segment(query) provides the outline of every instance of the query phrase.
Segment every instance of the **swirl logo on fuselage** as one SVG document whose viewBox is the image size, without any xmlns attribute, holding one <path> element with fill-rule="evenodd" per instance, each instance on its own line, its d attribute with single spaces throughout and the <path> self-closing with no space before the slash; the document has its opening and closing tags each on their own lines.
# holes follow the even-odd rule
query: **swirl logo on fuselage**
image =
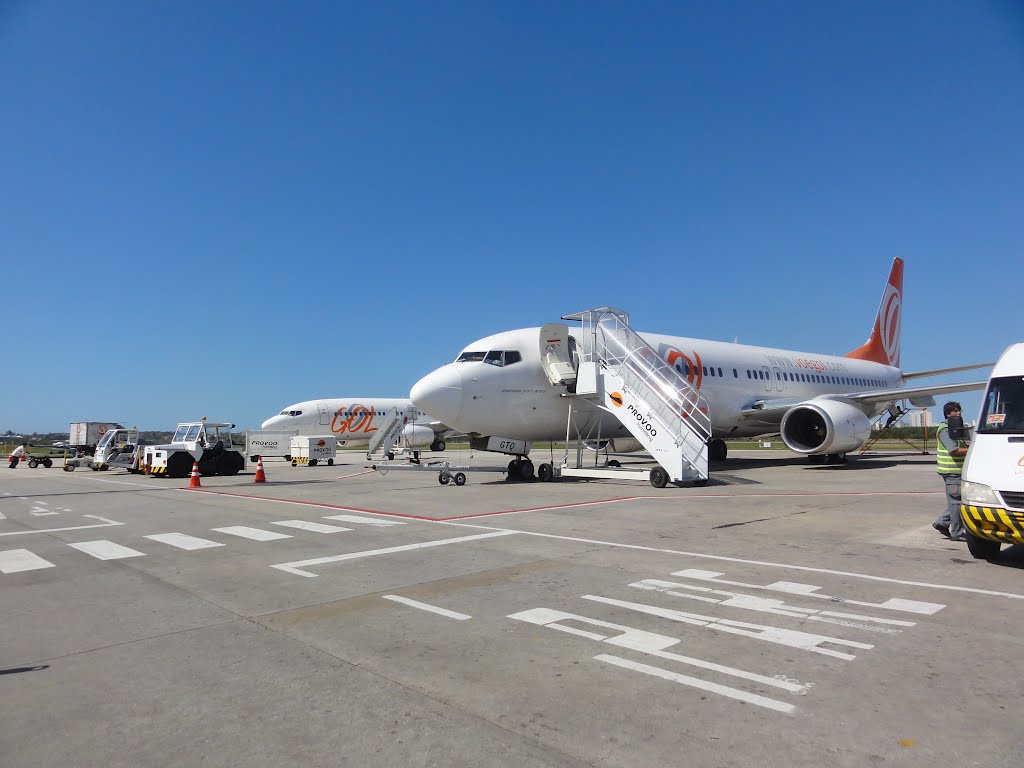
<svg viewBox="0 0 1024 768">
<path fill-rule="evenodd" d="M 370 433 L 378 430 L 372 426 L 375 411 L 365 406 L 357 404 L 350 407 L 343 406 L 336 411 L 331 421 L 331 430 L 335 433 Z"/>
</svg>

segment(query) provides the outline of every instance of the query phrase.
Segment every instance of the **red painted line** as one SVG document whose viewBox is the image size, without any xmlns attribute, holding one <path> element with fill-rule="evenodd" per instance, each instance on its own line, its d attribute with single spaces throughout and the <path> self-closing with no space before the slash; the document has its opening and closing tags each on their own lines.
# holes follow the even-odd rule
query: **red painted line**
<svg viewBox="0 0 1024 768">
<path fill-rule="evenodd" d="M 295 500 L 197 488 L 180 488 L 184 490 L 240 498 L 310 506 L 329 509 L 357 512 L 388 517 L 396 517 L 431 522 L 457 521 L 492 516 L 561 509 L 629 501 L 661 500 L 668 501 L 676 501 L 680 499 L 662 495 L 631 496 L 536 507 L 479 513 L 450 517 L 434 517 L 353 507 L 320 502 Z M 787 498 L 907 495 L 942 495 L 945 491 L 892 491 L 890 492 L 841 492 L 822 494 L 799 493 L 733 494 L 708 494 L 688 495 L 685 499 Z"/>
</svg>

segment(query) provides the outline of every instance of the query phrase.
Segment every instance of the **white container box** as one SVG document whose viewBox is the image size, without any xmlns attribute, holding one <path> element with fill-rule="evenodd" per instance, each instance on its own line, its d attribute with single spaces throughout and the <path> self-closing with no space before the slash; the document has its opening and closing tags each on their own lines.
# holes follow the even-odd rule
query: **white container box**
<svg viewBox="0 0 1024 768">
<path fill-rule="evenodd" d="M 251 430 L 246 432 L 245 453 L 254 463 L 260 455 L 264 458 L 271 457 L 283 457 L 289 461 L 291 457 L 291 440 L 294 435 L 293 431 L 289 432 L 265 430 Z"/>
<path fill-rule="evenodd" d="M 292 436 L 290 442 L 291 464 L 295 466 L 302 464 L 310 466 L 325 463 L 333 466 L 337 452 L 337 439 L 333 436 Z"/>
</svg>

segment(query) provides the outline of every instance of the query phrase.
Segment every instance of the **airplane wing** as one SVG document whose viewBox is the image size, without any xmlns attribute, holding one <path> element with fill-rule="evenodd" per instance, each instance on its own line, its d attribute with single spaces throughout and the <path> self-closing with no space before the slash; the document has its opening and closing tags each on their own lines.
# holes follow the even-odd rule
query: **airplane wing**
<svg viewBox="0 0 1024 768">
<path fill-rule="evenodd" d="M 933 376 L 950 373 L 959 372 L 981 368 L 992 367 L 995 363 L 984 363 L 925 371 L 906 373 L 901 373 L 903 380 L 908 380 Z"/>
<path fill-rule="evenodd" d="M 921 387 L 912 387 L 820 396 L 825 399 L 867 404 L 894 402 L 905 399 L 920 407 L 933 407 L 932 396 L 984 389 L 988 381 L 979 381 Z M 760 399 L 741 409 L 740 414 L 745 421 L 777 426 L 787 411 L 805 400 L 787 399 Z"/>
</svg>

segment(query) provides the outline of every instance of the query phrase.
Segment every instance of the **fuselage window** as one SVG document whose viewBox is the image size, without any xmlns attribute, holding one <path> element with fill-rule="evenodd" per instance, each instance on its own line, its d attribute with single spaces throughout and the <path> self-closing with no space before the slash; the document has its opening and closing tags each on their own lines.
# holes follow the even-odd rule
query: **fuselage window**
<svg viewBox="0 0 1024 768">
<path fill-rule="evenodd" d="M 748 370 L 746 370 L 747 378 L 749 379 L 753 378 L 751 376 L 751 372 L 748 368 Z"/>
<path fill-rule="evenodd" d="M 715 368 L 713 367 L 710 368 L 710 373 L 709 375 L 713 377 L 715 376 Z"/>
<path fill-rule="evenodd" d="M 708 375 L 707 368 L 706 366 L 702 366 L 702 371 L 704 376 L 706 376 Z"/>
<path fill-rule="evenodd" d="M 738 378 L 738 370 L 733 368 L 734 378 Z"/>
<path fill-rule="evenodd" d="M 718 370 L 718 376 L 721 377 L 723 376 L 722 368 L 720 367 L 716 370 Z"/>
</svg>

